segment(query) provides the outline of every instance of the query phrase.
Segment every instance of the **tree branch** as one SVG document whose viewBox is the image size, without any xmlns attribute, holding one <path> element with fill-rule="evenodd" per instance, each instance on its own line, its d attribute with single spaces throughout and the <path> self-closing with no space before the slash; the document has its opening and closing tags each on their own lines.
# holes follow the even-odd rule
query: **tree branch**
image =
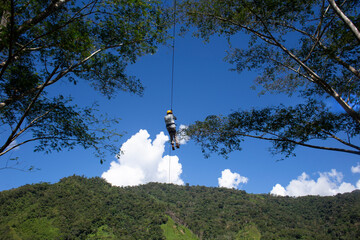
<svg viewBox="0 0 360 240">
<path fill-rule="evenodd" d="M 30 128 L 45 116 L 50 113 L 50 112 L 54 110 L 54 108 L 53 108 L 49 110 L 39 116 L 38 116 L 35 118 L 25 127 L 15 135 L 14 134 L 13 141 L 15 140 L 22 134 L 27 130 Z"/>
<path fill-rule="evenodd" d="M 51 14 L 59 8 L 64 4 L 71 0 L 52 0 L 51 4 L 41 13 L 34 17 L 24 22 L 17 30 L 17 35 L 20 35 L 25 32 L 29 29 L 45 19 Z"/>
<path fill-rule="evenodd" d="M 59 67 L 59 66 L 53 70 L 52 74 L 50 74 L 45 82 L 42 86 L 38 91 L 25 111 L 19 121 L 16 127 L 15 127 L 5 143 L 0 149 L 0 153 L 2 153 L 14 140 L 13 136 L 14 137 L 21 126 L 26 117 L 35 103 L 36 101 L 39 97 L 41 93 L 44 89 L 46 85 L 51 79 L 56 72 Z"/>
<path fill-rule="evenodd" d="M 347 142 L 341 139 L 333 134 L 330 133 L 323 130 L 321 130 L 332 138 L 338 141 L 343 144 L 348 146 L 359 150 L 360 152 L 360 147 L 356 146 L 357 145 L 352 144 L 349 142 Z"/>
<path fill-rule="evenodd" d="M 2 102 L 0 102 L 0 109 L 4 108 L 6 106 L 10 103 L 17 100 L 22 98 L 34 92 L 35 92 L 45 86 L 49 86 L 55 83 L 67 74 L 71 72 L 78 67 L 86 62 L 94 56 L 99 53 L 106 50 L 115 48 L 120 47 L 127 44 L 132 44 L 140 42 L 147 41 L 147 39 L 140 39 L 142 40 L 137 40 L 126 43 L 121 43 L 108 46 L 98 49 L 85 58 L 81 60 L 77 63 L 71 66 L 67 69 L 62 71 L 52 80 L 38 86 L 19 96 L 15 99 L 13 98 L 9 98 Z"/>
<path fill-rule="evenodd" d="M 314 80 L 310 77 L 306 75 L 303 73 L 301 73 L 299 69 L 294 69 L 293 67 L 286 65 L 285 64 L 274 59 L 270 57 L 268 57 L 268 59 L 288 69 L 294 72 L 304 78 L 311 82 L 314 82 Z"/>
<path fill-rule="evenodd" d="M 341 10 L 337 5 L 335 1 L 336 0 L 328 0 L 331 6 L 339 17 L 348 27 L 353 33 L 356 38 L 359 42 L 360 44 L 360 32 L 352 22 Z"/>
<path fill-rule="evenodd" d="M 324 28 L 321 33 L 318 37 L 315 37 L 307 32 L 304 31 L 300 29 L 295 28 L 294 26 L 289 25 L 285 23 L 278 23 L 278 24 L 291 29 L 304 35 L 309 37 L 315 43 L 313 46 L 315 47 L 317 43 L 323 50 L 328 51 L 328 49 L 320 40 L 328 26 L 330 25 L 330 21 Z M 360 72 L 355 68 L 351 66 L 351 65 L 347 63 L 338 56 L 336 55 L 328 55 L 330 58 L 334 60 L 354 74 L 356 77 L 360 78 Z M 304 62 L 308 61 L 306 60 L 308 59 L 304 59 Z"/>
<path fill-rule="evenodd" d="M 265 31 L 270 35 L 266 37 L 271 39 L 270 40 L 265 42 L 271 42 L 275 44 L 278 47 L 299 64 L 303 67 L 305 71 L 309 73 L 310 76 L 319 87 L 320 87 L 327 93 L 336 100 L 339 104 L 357 123 L 358 124 L 360 124 L 360 114 L 356 111 L 348 104 L 342 98 L 333 87 L 332 87 L 325 81 L 319 76 L 293 53 L 289 50 L 274 37 L 267 27 L 267 25 L 263 20 L 262 18 L 258 16 L 255 12 L 253 12 L 251 8 L 248 8 L 262 23 L 265 29 Z M 223 19 L 229 21 L 230 23 L 234 23 L 230 20 L 226 19 Z M 254 29 L 252 32 L 256 32 Z M 267 36 L 263 34 L 262 34 L 260 35 Z"/>
<path fill-rule="evenodd" d="M 35 38 L 28 42 L 19 49 L 10 57 L 5 61 L 1 63 L 0 64 L 1 71 L 0 72 L 0 77 L 3 75 L 7 67 L 10 63 L 11 61 L 16 60 L 16 59 L 22 52 L 33 48 L 27 48 L 29 45 L 42 38 L 53 33 L 58 31 L 63 28 L 79 19 L 93 13 L 91 10 L 90 13 L 79 15 L 81 16 L 77 17 L 84 9 L 88 8 L 91 4 L 94 4 L 98 1 L 96 0 L 90 3 L 89 3 L 82 8 L 80 9 L 65 23 L 50 31 L 36 37 Z M 1 105 L 0 103 L 0 107 L 1 109 Z"/>
<path fill-rule="evenodd" d="M 188 14 L 192 14 L 195 15 L 197 14 L 205 16 L 212 17 L 216 19 L 224 22 L 228 22 L 234 25 L 247 30 L 251 32 L 266 42 L 272 45 L 276 46 L 276 43 L 275 43 L 271 41 L 271 37 L 265 35 L 247 26 L 239 24 L 229 19 L 218 16 L 213 14 L 197 12 L 188 12 Z"/>
<path fill-rule="evenodd" d="M 17 144 L 9 148 L 4 151 L 0 152 L 0 157 L 4 155 L 14 149 L 23 145 L 27 143 L 36 141 L 44 139 L 57 139 L 67 141 L 75 141 L 78 139 L 66 138 L 59 137 L 53 136 L 46 136 L 48 137 L 43 136 L 45 137 L 40 137 L 29 139 L 27 140 Z"/>
<path fill-rule="evenodd" d="M 305 63 L 310 57 L 313 51 L 314 51 L 320 40 L 325 31 L 325 30 L 329 24 L 326 26 L 325 26 L 323 31 L 321 33 L 320 29 L 321 30 L 322 23 L 323 25 L 324 18 L 330 7 L 329 5 L 325 11 L 323 10 L 324 8 L 325 0 L 323 0 L 321 14 L 319 23 L 317 28 L 314 34 L 313 39 L 316 39 L 312 47 L 307 56 L 304 60 Z"/>
<path fill-rule="evenodd" d="M 329 57 L 335 60 L 341 65 L 345 68 L 349 70 L 351 72 L 358 78 L 360 79 L 360 72 L 355 68 L 349 64 L 347 63 L 338 56 L 336 55 L 329 55 Z M 320 40 L 319 42 L 319 46 L 325 50 L 329 50 L 328 49 Z"/>
<path fill-rule="evenodd" d="M 337 148 L 331 147 L 327 147 L 309 144 L 304 143 L 302 142 L 289 139 L 285 138 L 270 138 L 262 136 L 253 135 L 241 133 L 236 133 L 237 135 L 247 137 L 264 140 L 271 141 L 278 141 L 289 142 L 298 145 L 311 148 L 317 149 L 334 151 L 341 152 L 349 153 L 353 154 L 360 155 L 360 151 L 351 150 L 347 149 Z M 356 149 L 358 149 L 357 146 Z"/>
</svg>

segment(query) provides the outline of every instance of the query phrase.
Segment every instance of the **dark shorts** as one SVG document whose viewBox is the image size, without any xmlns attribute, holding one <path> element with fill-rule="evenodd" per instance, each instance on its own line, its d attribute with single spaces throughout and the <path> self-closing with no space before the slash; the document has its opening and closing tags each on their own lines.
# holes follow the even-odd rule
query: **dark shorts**
<svg viewBox="0 0 360 240">
<path fill-rule="evenodd" d="M 176 131 L 176 128 L 167 128 L 167 129 L 169 133 L 169 134 L 174 133 L 175 135 Z"/>
</svg>

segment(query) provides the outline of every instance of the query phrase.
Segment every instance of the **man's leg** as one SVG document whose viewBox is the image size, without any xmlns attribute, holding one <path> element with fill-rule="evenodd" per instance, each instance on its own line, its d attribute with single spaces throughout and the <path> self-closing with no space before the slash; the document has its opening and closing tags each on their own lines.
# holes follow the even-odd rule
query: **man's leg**
<svg viewBox="0 0 360 240">
<path fill-rule="evenodd" d="M 176 135 L 176 132 L 174 135 L 176 146 L 178 148 L 180 148 L 180 145 L 178 139 Z"/>
<path fill-rule="evenodd" d="M 175 150 L 174 143 L 174 137 L 176 140 L 176 137 L 173 131 L 171 131 L 170 133 L 169 131 L 171 144 L 172 146 L 172 150 Z"/>
</svg>

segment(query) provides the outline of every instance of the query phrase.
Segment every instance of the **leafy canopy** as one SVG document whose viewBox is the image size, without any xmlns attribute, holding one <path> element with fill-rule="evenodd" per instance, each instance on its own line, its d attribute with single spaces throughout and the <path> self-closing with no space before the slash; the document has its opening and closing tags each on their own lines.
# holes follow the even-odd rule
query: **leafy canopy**
<svg viewBox="0 0 360 240">
<path fill-rule="evenodd" d="M 355 0 L 346 1 L 322 0 L 301 1 L 259 0 L 203 0 L 195 1 L 187 0 L 181 6 L 182 20 L 187 27 L 195 29 L 194 35 L 208 41 L 212 35 L 226 36 L 231 46 L 225 59 L 234 66 L 233 70 L 240 72 L 244 70 L 261 72 L 254 82 L 263 89 L 261 93 L 296 95 L 303 99 L 303 103 L 295 106 L 285 106 L 267 107 L 263 109 L 237 110 L 227 116 L 211 116 L 190 126 L 187 133 L 202 146 L 204 152 L 218 152 L 225 155 L 234 150 L 239 150 L 241 141 L 248 137 L 271 141 L 274 153 L 283 153 L 287 157 L 293 154 L 295 147 L 299 145 L 313 148 L 338 151 L 360 155 L 360 146 L 353 142 L 359 134 L 360 118 L 359 107 L 360 81 L 360 34 L 358 30 L 360 23 L 359 11 L 360 2 Z M 249 35 L 251 39 L 246 46 L 236 47 L 236 41 L 243 34 Z M 332 139 L 337 142 L 337 147 L 327 146 L 327 142 L 319 143 L 313 139 L 321 140 Z M 327 100 L 337 104 L 341 111 L 326 106 Z"/>
<path fill-rule="evenodd" d="M 75 84 L 80 81 L 85 81 L 102 94 L 110 98 L 122 91 L 139 95 L 143 95 L 143 87 L 137 78 L 126 73 L 127 65 L 135 62 L 139 56 L 156 52 L 156 46 L 167 39 L 167 13 L 158 1 L 137 0 L 132 1 L 118 0 L 88 0 L 84 1 L 70 0 L 1 0 L 0 9 L 0 130 L 0 156 L 26 143 L 36 142 L 35 151 L 43 151 L 50 152 L 54 150 L 71 149 L 77 145 L 87 148 L 92 147 L 101 159 L 105 149 L 113 149 L 108 140 L 112 137 L 122 135 L 108 128 L 118 121 L 115 119 L 110 119 L 97 113 L 96 105 L 80 107 L 72 103 L 72 97 L 66 97 L 68 90 L 58 84 L 65 81 Z M 59 87 L 49 89 L 54 85 Z"/>
</svg>

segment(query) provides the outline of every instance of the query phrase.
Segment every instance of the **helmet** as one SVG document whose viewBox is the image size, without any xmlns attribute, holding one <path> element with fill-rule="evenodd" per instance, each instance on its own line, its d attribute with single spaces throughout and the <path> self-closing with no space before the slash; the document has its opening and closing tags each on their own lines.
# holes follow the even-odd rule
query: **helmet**
<svg viewBox="0 0 360 240">
<path fill-rule="evenodd" d="M 168 110 L 167 113 L 168 114 L 172 114 L 172 110 Z"/>
</svg>

